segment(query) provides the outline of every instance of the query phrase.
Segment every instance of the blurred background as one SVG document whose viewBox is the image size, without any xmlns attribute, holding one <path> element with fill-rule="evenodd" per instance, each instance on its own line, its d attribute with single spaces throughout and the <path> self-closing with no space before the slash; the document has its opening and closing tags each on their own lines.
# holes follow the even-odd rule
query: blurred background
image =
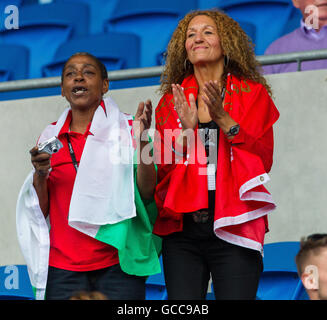
<svg viewBox="0 0 327 320">
<path fill-rule="evenodd" d="M 267 47 L 276 39 L 298 27 L 301 17 L 301 12 L 295 8 L 290 0 L 167 0 L 163 1 L 155 0 L 0 0 L 0 81 L 6 81 L 52 77 L 59 76 L 64 62 L 73 52 L 88 51 L 101 59 L 109 71 L 159 66 L 164 63 L 164 53 L 173 31 L 182 17 L 191 10 L 198 9 L 220 8 L 237 21 L 253 41 L 256 55 L 262 55 Z M 0 93 L 0 100 L 4 100 L 60 94 L 59 87 L 36 90 Z M 159 84 L 159 76 L 142 79 L 112 82 L 109 88 L 113 89 L 149 85 Z M 19 29 L 7 29 L 5 21 L 13 26 L 17 17 Z M 19 18 L 6 7 L 13 5 L 18 8 Z"/>
</svg>

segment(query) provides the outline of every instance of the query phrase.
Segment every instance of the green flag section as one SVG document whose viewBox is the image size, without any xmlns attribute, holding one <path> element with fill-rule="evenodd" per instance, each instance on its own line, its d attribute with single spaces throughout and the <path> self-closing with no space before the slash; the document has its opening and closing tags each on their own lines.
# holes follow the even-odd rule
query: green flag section
<svg viewBox="0 0 327 320">
<path fill-rule="evenodd" d="M 147 276 L 160 273 L 161 269 L 158 257 L 161 251 L 161 238 L 152 233 L 153 225 L 157 216 L 157 209 L 154 199 L 147 201 L 142 200 L 141 196 L 138 189 L 136 175 L 137 171 L 136 158 L 136 151 L 134 157 L 134 184 L 135 202 L 137 214 L 134 218 L 128 219 L 115 224 L 108 224 L 100 227 L 95 238 L 117 248 L 119 257 L 120 265 L 123 271 L 129 274 L 140 276 Z"/>
</svg>

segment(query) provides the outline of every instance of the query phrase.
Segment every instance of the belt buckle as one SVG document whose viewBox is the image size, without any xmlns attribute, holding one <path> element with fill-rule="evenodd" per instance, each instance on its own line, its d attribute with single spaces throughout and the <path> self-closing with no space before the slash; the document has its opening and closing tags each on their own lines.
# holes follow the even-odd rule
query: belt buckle
<svg viewBox="0 0 327 320">
<path fill-rule="evenodd" d="M 197 223 L 206 223 L 208 221 L 209 215 L 207 210 L 202 210 L 198 211 L 192 212 L 192 217 L 194 222 Z"/>
</svg>

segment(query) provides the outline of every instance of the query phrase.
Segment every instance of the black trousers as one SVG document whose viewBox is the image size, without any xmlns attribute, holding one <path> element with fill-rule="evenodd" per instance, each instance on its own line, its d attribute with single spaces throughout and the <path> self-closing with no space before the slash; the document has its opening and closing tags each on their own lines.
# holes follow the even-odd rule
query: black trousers
<svg viewBox="0 0 327 320">
<path fill-rule="evenodd" d="M 194 223 L 190 214 L 184 214 L 184 231 L 176 233 L 163 237 L 163 242 L 162 253 L 166 285 L 169 300 L 200 300 L 205 299 L 207 292 L 210 273 L 212 278 L 215 296 L 216 300 L 231 300 L 235 299 L 244 300 L 255 299 L 260 276 L 263 267 L 261 254 L 257 251 L 228 243 L 218 238 L 213 232 L 213 220 L 212 215 L 207 223 Z"/>
</svg>

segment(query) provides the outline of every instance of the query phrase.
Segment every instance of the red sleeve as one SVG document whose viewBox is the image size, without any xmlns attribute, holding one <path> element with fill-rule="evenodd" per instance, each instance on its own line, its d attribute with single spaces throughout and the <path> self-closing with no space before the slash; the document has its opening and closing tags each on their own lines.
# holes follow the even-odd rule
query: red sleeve
<svg viewBox="0 0 327 320">
<path fill-rule="evenodd" d="M 274 139 L 273 138 L 273 125 L 277 120 L 279 116 L 279 113 L 267 91 L 262 85 L 257 85 L 256 90 L 250 99 L 244 99 L 243 101 L 245 111 L 242 115 L 241 119 L 238 121 L 240 125 L 240 132 L 230 141 L 233 152 L 233 156 L 237 156 L 239 154 L 249 153 L 258 157 L 261 159 L 265 172 L 269 172 L 272 166 L 273 160 Z"/>
<path fill-rule="evenodd" d="M 271 170 L 273 159 L 274 142 L 273 133 L 273 125 L 279 117 L 279 113 L 265 87 L 260 84 L 251 85 L 252 93 L 243 94 L 239 102 L 239 107 L 243 111 L 239 113 L 240 117 L 237 119 L 233 118 L 240 124 L 240 132 L 230 141 L 231 147 L 231 155 L 233 174 L 237 179 L 239 187 L 249 181 L 249 177 L 256 177 L 261 180 L 261 184 L 265 182 L 270 178 L 265 174 Z"/>
</svg>

